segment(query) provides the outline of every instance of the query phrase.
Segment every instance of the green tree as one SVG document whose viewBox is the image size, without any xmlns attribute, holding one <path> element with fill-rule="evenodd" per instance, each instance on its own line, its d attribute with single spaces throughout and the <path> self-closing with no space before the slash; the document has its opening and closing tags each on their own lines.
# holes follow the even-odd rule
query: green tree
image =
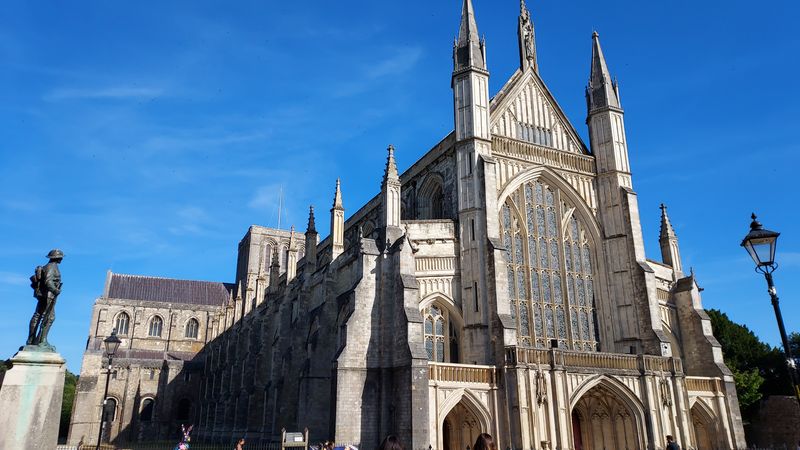
<svg viewBox="0 0 800 450">
<path fill-rule="evenodd" d="M 79 377 L 67 370 L 65 374 L 65 379 L 60 420 L 59 433 L 59 438 L 66 438 L 68 434 L 77 381 Z"/>
<path fill-rule="evenodd" d="M 780 349 L 774 348 L 763 342 L 746 326 L 731 321 L 725 313 L 715 309 L 711 309 L 706 311 L 711 319 L 713 333 L 722 346 L 724 360 L 733 373 L 742 410 L 747 414 L 748 408 L 756 403 L 763 395 L 792 395 L 785 363 L 785 357 Z M 795 340 L 800 348 L 800 334 Z"/>
</svg>

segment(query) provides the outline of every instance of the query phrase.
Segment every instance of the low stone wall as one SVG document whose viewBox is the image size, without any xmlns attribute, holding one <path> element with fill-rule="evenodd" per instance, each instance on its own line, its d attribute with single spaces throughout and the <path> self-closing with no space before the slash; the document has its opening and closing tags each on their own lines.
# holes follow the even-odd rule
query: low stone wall
<svg viewBox="0 0 800 450">
<path fill-rule="evenodd" d="M 749 446 L 780 448 L 784 446 L 792 450 L 800 441 L 800 407 L 795 397 L 789 396 L 770 396 L 761 401 L 758 412 L 750 425 L 746 427 Z"/>
</svg>

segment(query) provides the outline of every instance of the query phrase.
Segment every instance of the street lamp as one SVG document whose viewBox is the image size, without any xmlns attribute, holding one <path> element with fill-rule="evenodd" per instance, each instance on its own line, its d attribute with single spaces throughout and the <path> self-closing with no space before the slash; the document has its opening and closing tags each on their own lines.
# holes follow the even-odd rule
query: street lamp
<svg viewBox="0 0 800 450">
<path fill-rule="evenodd" d="M 105 349 L 105 353 L 108 359 L 107 374 L 100 417 L 100 422 L 96 450 L 100 449 L 104 425 L 104 417 L 106 410 L 108 392 L 110 377 L 112 369 L 112 365 L 113 357 L 121 343 L 121 341 L 117 336 L 116 327 L 107 338 L 103 341 Z"/>
<path fill-rule="evenodd" d="M 793 357 L 785 329 L 779 305 L 779 299 L 773 282 L 772 273 L 779 267 L 775 262 L 775 252 L 777 239 L 780 233 L 764 229 L 761 223 L 757 221 L 755 213 L 751 217 L 750 232 L 746 235 L 741 244 L 746 249 L 756 265 L 755 270 L 763 274 L 767 282 L 769 293 L 776 317 L 787 362 L 787 368 L 799 406 L 800 404 L 800 386 Z"/>
</svg>

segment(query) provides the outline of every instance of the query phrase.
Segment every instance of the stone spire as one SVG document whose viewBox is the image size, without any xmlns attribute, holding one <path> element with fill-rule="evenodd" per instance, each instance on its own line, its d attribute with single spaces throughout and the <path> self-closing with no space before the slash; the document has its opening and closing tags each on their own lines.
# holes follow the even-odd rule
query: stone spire
<svg viewBox="0 0 800 450">
<path fill-rule="evenodd" d="M 331 213 L 331 225 L 330 225 L 332 244 L 332 260 L 333 260 L 344 251 L 344 209 L 342 201 L 341 184 L 340 179 L 337 177 L 333 206 L 330 211 Z"/>
<path fill-rule="evenodd" d="M 383 225 L 387 226 L 400 227 L 400 195 L 401 185 L 394 157 L 394 147 L 390 144 L 387 149 L 388 155 L 382 186 L 383 216 Z"/>
<path fill-rule="evenodd" d="M 616 81 L 612 81 L 600 44 L 599 38 L 599 34 L 595 31 L 592 36 L 592 55 L 590 76 L 588 85 L 586 89 L 587 106 L 589 115 L 596 110 L 609 107 L 620 109 L 621 107 L 618 89 Z"/>
<path fill-rule="evenodd" d="M 479 39 L 478 31 L 472 4 L 472 0 L 464 0 L 463 3 L 459 33 L 454 46 L 454 72 L 469 68 L 474 68 L 486 70 L 485 53 L 485 44 L 483 40 Z"/>
<path fill-rule="evenodd" d="M 669 219 L 667 212 L 667 208 L 663 203 L 660 205 L 661 213 L 661 222 L 659 242 L 662 254 L 662 262 L 672 267 L 676 274 L 682 274 L 682 267 L 677 236 Z"/>
<path fill-rule="evenodd" d="M 317 244 L 318 234 L 315 228 L 315 224 L 314 209 L 313 205 L 310 205 L 309 210 L 308 226 L 305 235 L 305 249 L 306 271 L 307 273 L 312 272 L 316 269 L 317 257 Z"/>
<path fill-rule="evenodd" d="M 528 67 L 532 67 L 534 71 L 538 73 L 538 66 L 536 54 L 536 48 L 534 28 L 530 13 L 525 4 L 525 0 L 520 0 L 520 12 L 518 30 L 520 61 L 520 69 L 524 71 Z"/>
</svg>

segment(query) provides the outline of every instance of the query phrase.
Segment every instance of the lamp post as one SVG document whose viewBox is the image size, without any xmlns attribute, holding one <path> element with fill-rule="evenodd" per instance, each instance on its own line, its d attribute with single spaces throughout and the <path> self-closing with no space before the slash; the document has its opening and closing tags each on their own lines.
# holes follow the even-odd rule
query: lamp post
<svg viewBox="0 0 800 450">
<path fill-rule="evenodd" d="M 764 229 L 761 223 L 757 221 L 756 215 L 753 213 L 751 217 L 750 232 L 746 235 L 741 244 L 746 249 L 756 265 L 755 270 L 764 275 L 767 282 L 769 293 L 776 317 L 787 363 L 787 367 L 795 396 L 800 406 L 800 383 L 798 379 L 795 362 L 791 350 L 785 329 L 779 305 L 779 300 L 773 280 L 772 273 L 779 267 L 775 261 L 776 242 L 780 233 Z"/>
<path fill-rule="evenodd" d="M 107 400 L 110 377 L 112 366 L 113 357 L 121 343 L 121 341 L 117 336 L 117 332 L 114 328 L 109 336 L 103 341 L 105 349 L 105 353 L 108 359 L 107 374 L 100 417 L 100 420 L 96 450 L 100 449 L 104 425 L 104 418 L 106 411 Z"/>
</svg>

